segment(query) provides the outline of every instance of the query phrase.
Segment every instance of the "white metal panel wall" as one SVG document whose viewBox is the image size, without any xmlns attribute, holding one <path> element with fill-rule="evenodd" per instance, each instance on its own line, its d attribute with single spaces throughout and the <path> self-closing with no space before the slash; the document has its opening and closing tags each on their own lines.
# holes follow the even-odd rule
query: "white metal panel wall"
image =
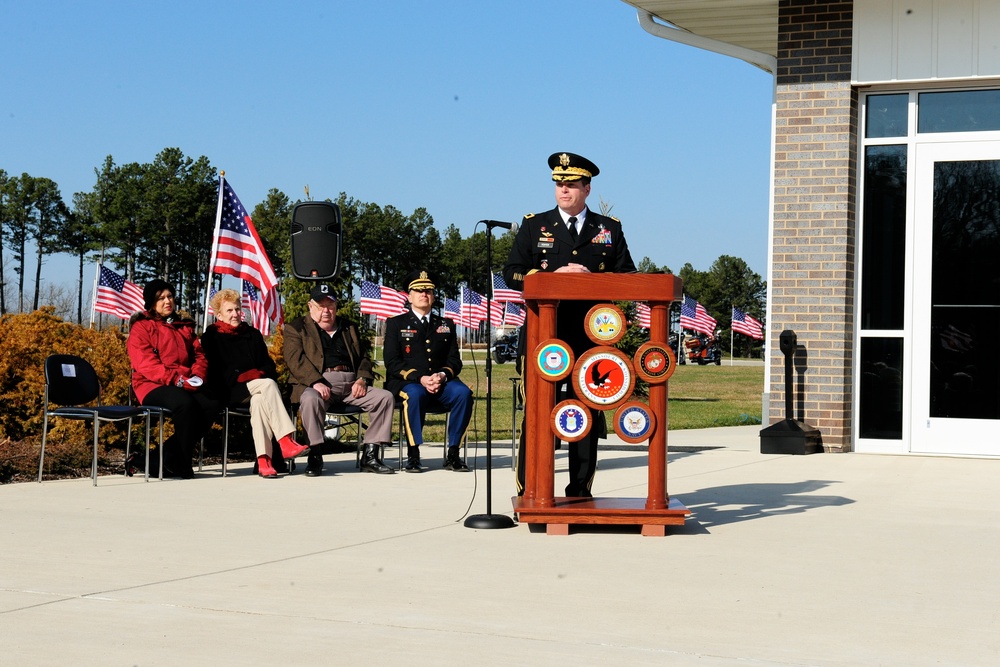
<svg viewBox="0 0 1000 667">
<path fill-rule="evenodd" d="M 853 82 L 860 84 L 893 81 L 994 77 L 1000 75 L 1000 0 L 854 0 Z"/>
</svg>

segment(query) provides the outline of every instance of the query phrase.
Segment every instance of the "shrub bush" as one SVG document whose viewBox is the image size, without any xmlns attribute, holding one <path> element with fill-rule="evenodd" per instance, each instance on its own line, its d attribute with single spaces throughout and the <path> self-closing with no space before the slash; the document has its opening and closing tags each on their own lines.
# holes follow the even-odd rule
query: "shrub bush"
<svg viewBox="0 0 1000 667">
<path fill-rule="evenodd" d="M 0 402 L 3 406 L 0 416 L 0 483 L 36 474 L 43 421 L 44 387 L 44 359 L 51 354 L 72 354 L 82 357 L 94 366 L 102 387 L 102 402 L 106 404 L 126 404 L 129 398 L 130 366 L 125 347 L 126 335 L 117 327 L 96 330 L 69 323 L 54 315 L 52 306 L 31 313 L 3 315 L 0 320 Z M 91 422 L 57 419 L 51 422 L 46 447 L 46 471 L 55 474 L 78 474 L 89 469 L 92 457 Z M 124 425 L 105 424 L 101 430 L 99 459 L 107 459 L 106 449 L 124 449 L 126 434 Z"/>
</svg>

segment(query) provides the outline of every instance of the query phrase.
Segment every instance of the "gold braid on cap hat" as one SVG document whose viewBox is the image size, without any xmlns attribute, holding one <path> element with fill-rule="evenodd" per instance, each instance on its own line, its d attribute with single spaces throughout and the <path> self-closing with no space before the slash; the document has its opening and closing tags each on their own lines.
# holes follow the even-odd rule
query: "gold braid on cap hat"
<svg viewBox="0 0 1000 667">
<path fill-rule="evenodd" d="M 434 289 L 435 285 L 430 279 L 426 271 L 421 271 L 420 275 L 408 284 L 408 290 L 419 289 L 423 288 Z"/>
<path fill-rule="evenodd" d="M 576 180 L 583 177 L 589 178 L 593 177 L 591 172 L 585 169 L 578 167 L 573 167 L 569 166 L 570 160 L 569 156 L 565 152 L 559 156 L 560 166 L 554 168 L 552 176 L 553 180 L 558 181 L 563 181 Z"/>
<path fill-rule="evenodd" d="M 561 181 L 572 180 L 576 180 L 583 177 L 592 178 L 592 174 L 590 171 L 577 167 L 566 167 L 568 168 L 558 167 L 553 170 L 553 180 Z"/>
</svg>

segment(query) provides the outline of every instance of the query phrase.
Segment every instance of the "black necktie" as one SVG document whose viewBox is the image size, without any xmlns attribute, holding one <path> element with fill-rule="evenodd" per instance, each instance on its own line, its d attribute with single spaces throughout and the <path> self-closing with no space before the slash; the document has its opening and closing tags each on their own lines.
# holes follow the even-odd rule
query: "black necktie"
<svg viewBox="0 0 1000 667">
<path fill-rule="evenodd" d="M 568 219 L 568 226 L 571 237 L 574 242 L 578 239 L 578 234 L 576 226 L 577 219 L 574 215 Z"/>
</svg>

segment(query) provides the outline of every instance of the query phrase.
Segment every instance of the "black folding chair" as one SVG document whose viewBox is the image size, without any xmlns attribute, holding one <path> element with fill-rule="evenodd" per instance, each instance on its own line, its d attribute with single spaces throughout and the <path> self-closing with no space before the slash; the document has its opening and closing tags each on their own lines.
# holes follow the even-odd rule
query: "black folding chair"
<svg viewBox="0 0 1000 667">
<path fill-rule="evenodd" d="M 55 417 L 74 420 L 93 420 L 93 454 L 92 473 L 93 485 L 97 486 L 97 476 L 99 429 L 101 422 L 115 422 L 128 420 L 130 432 L 133 418 L 148 416 L 141 408 L 124 405 L 105 406 L 101 404 L 101 391 L 99 379 L 92 365 L 80 357 L 72 355 L 50 355 L 44 362 L 45 383 L 43 429 L 39 466 L 38 482 L 42 482 L 49 417 Z M 50 402 L 63 406 L 50 409 Z M 148 442 L 148 424 L 147 420 L 147 446 Z"/>
<path fill-rule="evenodd" d="M 222 461 L 222 477 L 227 476 L 228 455 L 229 443 L 229 429 L 230 417 L 236 416 L 249 419 L 251 415 L 249 405 L 228 406 L 223 409 L 224 417 L 224 443 Z M 202 453 L 204 448 L 202 439 L 202 446 L 199 453 L 199 472 L 202 468 Z"/>
<path fill-rule="evenodd" d="M 146 422 L 145 460 L 144 471 L 144 481 L 149 482 L 150 452 L 150 422 L 155 417 L 158 422 L 158 453 L 159 459 L 158 474 L 159 480 L 163 480 L 163 453 L 164 431 L 164 420 L 172 414 L 170 409 L 158 406 L 148 406 L 138 405 L 137 407 L 145 414 Z M 129 476 L 128 464 L 132 439 L 128 438 L 125 455 L 125 475 Z M 138 401 L 134 393 L 134 389 L 130 382 L 129 391 L 129 406 L 135 405 Z"/>
</svg>

